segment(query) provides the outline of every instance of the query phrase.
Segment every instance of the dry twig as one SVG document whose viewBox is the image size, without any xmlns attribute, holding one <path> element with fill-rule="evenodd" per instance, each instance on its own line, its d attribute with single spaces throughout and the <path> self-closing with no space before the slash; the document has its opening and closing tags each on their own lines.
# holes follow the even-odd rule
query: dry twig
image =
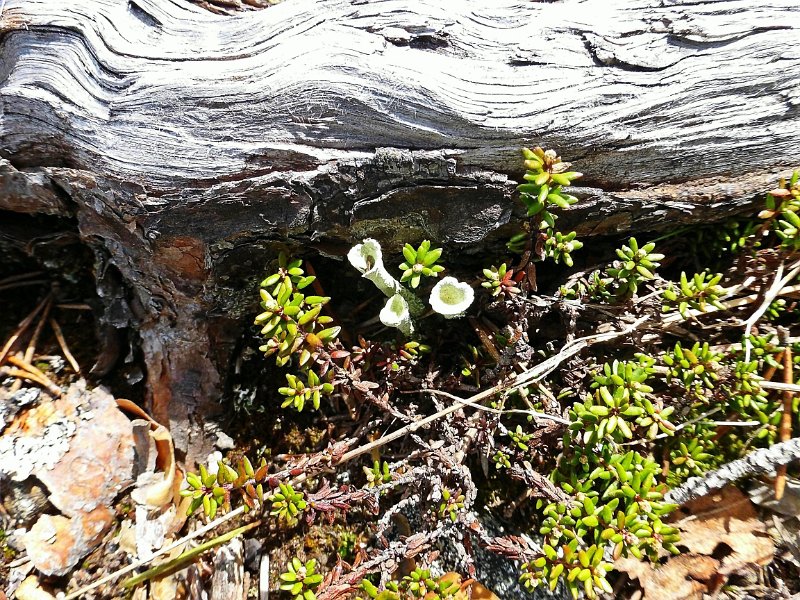
<svg viewBox="0 0 800 600">
<path fill-rule="evenodd" d="M 792 402 L 793 398 L 793 392 L 787 389 L 783 391 L 783 412 L 779 431 L 780 441 L 785 442 L 791 439 Z M 787 345 L 783 353 L 784 383 L 790 386 L 793 382 L 793 364 L 791 346 Z M 785 489 L 787 469 L 785 465 L 779 465 L 776 471 L 775 488 L 775 497 L 778 501 L 782 499 Z"/>
<path fill-rule="evenodd" d="M 23 360 L 27 363 L 31 362 L 35 353 L 36 346 L 43 328 L 52 306 L 52 302 L 48 302 L 44 309 L 42 316 L 39 320 L 32 336 L 29 342 L 23 357 Z M 12 394 L 20 389 L 22 380 L 18 378 L 12 385 L 10 390 Z"/>
</svg>

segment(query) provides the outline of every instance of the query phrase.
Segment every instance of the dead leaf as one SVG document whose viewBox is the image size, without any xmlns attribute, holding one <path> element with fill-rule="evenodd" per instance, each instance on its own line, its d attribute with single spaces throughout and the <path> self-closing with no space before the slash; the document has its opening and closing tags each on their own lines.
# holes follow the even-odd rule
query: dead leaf
<svg viewBox="0 0 800 600">
<path fill-rule="evenodd" d="M 764 566 L 772 561 L 775 550 L 774 544 L 767 532 L 765 525 L 758 516 L 750 500 L 735 487 L 729 486 L 720 491 L 689 503 L 675 512 L 678 527 L 681 531 L 681 540 L 679 545 L 687 548 L 691 553 L 714 556 L 721 559 L 720 572 L 727 575 L 735 573 L 749 566 L 755 565 Z"/>
<path fill-rule="evenodd" d="M 649 562 L 639 560 L 633 557 L 619 559 L 615 562 L 615 566 L 619 571 L 624 572 L 632 579 L 638 579 L 643 590 L 645 599 L 656 600 L 668 597 L 674 600 L 702 600 L 703 594 L 712 591 L 714 584 L 713 580 L 718 566 L 718 561 L 712 557 L 692 555 L 681 555 L 669 559 L 664 565 L 656 566 Z"/>
<path fill-rule="evenodd" d="M 18 587 L 14 596 L 18 600 L 55 600 L 55 596 L 54 596 L 40 587 L 38 579 L 34 575 L 30 575 Z"/>
<path fill-rule="evenodd" d="M 136 488 L 130 493 L 134 501 L 151 509 L 158 509 L 175 500 L 178 491 L 176 487 L 176 467 L 172 437 L 168 430 L 149 416 L 145 411 L 131 401 L 124 399 L 117 399 L 117 405 L 122 409 L 150 422 L 150 435 L 155 445 L 157 454 L 156 467 L 162 472 L 158 473 L 144 473 L 139 476 L 136 483 Z"/>
<path fill-rule="evenodd" d="M 671 521 L 681 531 L 681 540 L 676 545 L 685 552 L 678 556 L 667 555 L 663 564 L 657 565 L 631 557 L 617 560 L 614 565 L 619 571 L 627 573 L 631 579 L 638 579 L 646 599 L 659 600 L 666 597 L 689 600 L 702 600 L 703 595 L 716 592 L 726 583 L 730 575 L 747 571 L 770 563 L 774 555 L 774 544 L 767 533 L 765 524 L 759 519 L 751 502 L 737 488 L 730 486 L 718 492 L 688 503 L 675 512 Z"/>
</svg>

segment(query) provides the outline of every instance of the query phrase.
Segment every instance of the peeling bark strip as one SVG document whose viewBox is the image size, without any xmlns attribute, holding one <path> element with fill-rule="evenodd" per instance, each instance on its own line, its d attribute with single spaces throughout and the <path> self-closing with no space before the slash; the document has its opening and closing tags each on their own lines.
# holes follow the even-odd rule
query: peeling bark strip
<svg viewBox="0 0 800 600">
<path fill-rule="evenodd" d="M 680 223 L 716 220 L 743 209 L 797 164 L 800 6 L 793 0 L 753 4 L 750 0 L 565 0 L 561 2 L 360 0 L 289 0 L 268 9 L 219 16 L 185 0 L 6 0 L 0 20 L 0 210 L 76 217 L 81 238 L 95 250 L 105 323 L 115 327 L 135 326 L 142 340 L 154 418 L 171 423 L 177 448 L 203 454 L 203 420 L 213 414 L 219 386 L 218 365 L 226 364 L 229 321 L 208 315 L 228 312 L 246 271 L 257 271 L 272 253 L 267 241 L 291 237 L 301 242 L 348 242 L 369 235 L 389 246 L 428 237 L 451 246 L 476 245 L 512 218 L 513 176 L 520 176 L 519 147 L 534 144 L 556 148 L 589 175 L 577 194 L 585 199 L 562 219 L 582 235 L 665 228 Z"/>
</svg>

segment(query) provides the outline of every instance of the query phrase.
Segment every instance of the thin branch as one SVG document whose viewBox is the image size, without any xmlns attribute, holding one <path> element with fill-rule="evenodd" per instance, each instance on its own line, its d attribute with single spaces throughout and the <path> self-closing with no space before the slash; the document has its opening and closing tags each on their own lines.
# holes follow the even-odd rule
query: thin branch
<svg viewBox="0 0 800 600">
<path fill-rule="evenodd" d="M 716 470 L 707 473 L 701 477 L 693 477 L 680 486 L 669 491 L 665 496 L 665 500 L 670 503 L 683 504 L 691 500 L 705 496 L 711 492 L 739 479 L 758 474 L 770 473 L 775 470 L 776 466 L 785 465 L 794 460 L 800 458 L 800 438 L 794 438 L 789 441 L 777 443 L 769 447 L 756 450 L 741 459 L 733 461 Z"/>
<path fill-rule="evenodd" d="M 782 395 L 783 403 L 783 413 L 781 417 L 781 422 L 779 430 L 779 438 L 782 443 L 791 439 L 792 429 L 791 423 L 792 419 L 793 392 L 790 390 L 784 390 Z M 783 352 L 784 382 L 787 385 L 791 385 L 793 380 L 793 363 L 791 347 L 787 345 Z M 786 465 L 782 465 L 777 468 L 775 483 L 775 497 L 779 502 L 783 496 L 785 488 L 787 471 Z"/>
<path fill-rule="evenodd" d="M 470 402 L 477 404 L 504 391 L 516 389 L 543 378 L 551 372 L 566 360 L 593 344 L 612 340 L 631 333 L 644 323 L 650 317 L 646 316 L 638 319 L 624 329 L 584 337 L 566 343 L 558 353 L 539 364 L 513 377 L 467 399 Z M 349 451 L 342 456 L 341 462 L 360 456 L 413 432 L 463 407 L 463 403 L 458 403 L 443 409 L 429 416 L 413 422 L 397 430 L 369 443 Z"/>
<path fill-rule="evenodd" d="M 468 399 L 461 398 L 445 391 L 430 389 L 431 390 L 408 391 L 403 393 L 427 393 L 433 395 L 446 397 L 467 406 L 483 411 L 500 415 L 509 414 L 520 414 L 531 415 L 535 417 L 552 421 L 569 426 L 571 422 L 565 418 L 532 410 L 516 409 L 502 409 L 494 408 L 473 402 Z"/>
<path fill-rule="evenodd" d="M 784 267 L 782 262 L 779 266 L 773 283 L 767 291 L 762 302 L 758 308 L 746 321 L 744 334 L 745 342 L 745 362 L 749 362 L 752 345 L 750 339 L 750 335 L 752 328 L 755 324 L 767 310 L 776 297 L 780 295 L 786 284 L 793 280 L 800 272 L 800 261 L 796 261 L 791 265 L 789 275 L 783 276 Z"/>
<path fill-rule="evenodd" d="M 766 381 L 758 381 L 759 386 L 764 389 L 771 389 L 775 390 L 788 391 L 796 393 L 800 392 L 800 385 L 795 384 L 785 383 Z"/>
<path fill-rule="evenodd" d="M 91 306 L 87 304 L 81 303 L 62 303 L 55 306 L 60 309 L 72 310 L 89 311 L 93 310 Z"/>
</svg>

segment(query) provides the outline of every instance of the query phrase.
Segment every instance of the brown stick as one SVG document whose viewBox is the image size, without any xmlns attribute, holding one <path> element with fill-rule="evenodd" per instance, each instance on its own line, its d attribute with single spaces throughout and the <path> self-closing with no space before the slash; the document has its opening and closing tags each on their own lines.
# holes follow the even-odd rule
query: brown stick
<svg viewBox="0 0 800 600">
<path fill-rule="evenodd" d="M 776 364 L 774 365 L 769 365 L 765 371 L 762 377 L 765 381 L 770 381 L 774 375 L 777 369 L 778 365 L 783 359 L 784 355 L 784 351 L 783 350 L 776 354 L 775 358 Z"/>
<path fill-rule="evenodd" d="M 791 426 L 792 416 L 793 392 L 790 390 L 783 390 L 783 412 L 779 431 L 780 441 L 784 442 L 791 439 L 792 430 Z M 793 365 L 791 347 L 787 345 L 783 353 L 784 379 L 784 383 L 789 385 L 793 384 Z M 781 465 L 776 468 L 775 491 L 776 500 L 781 500 L 785 489 L 787 469 L 787 465 Z"/>
<path fill-rule="evenodd" d="M 75 373 L 80 374 L 80 367 L 76 360 L 70 351 L 59 325 L 54 318 L 50 318 L 50 324 L 63 353 L 65 358 L 70 364 Z"/>
<path fill-rule="evenodd" d="M 56 305 L 57 308 L 62 309 L 70 310 L 91 311 L 93 310 L 91 306 L 87 304 L 83 303 L 62 303 Z"/>
<path fill-rule="evenodd" d="M 33 320 L 38 314 L 52 299 L 52 294 L 48 294 L 46 298 L 41 301 L 37 306 L 19 325 L 17 329 L 8 340 L 0 352 L 0 365 L 2 365 L 11 349 L 25 330 L 29 327 Z"/>
</svg>

